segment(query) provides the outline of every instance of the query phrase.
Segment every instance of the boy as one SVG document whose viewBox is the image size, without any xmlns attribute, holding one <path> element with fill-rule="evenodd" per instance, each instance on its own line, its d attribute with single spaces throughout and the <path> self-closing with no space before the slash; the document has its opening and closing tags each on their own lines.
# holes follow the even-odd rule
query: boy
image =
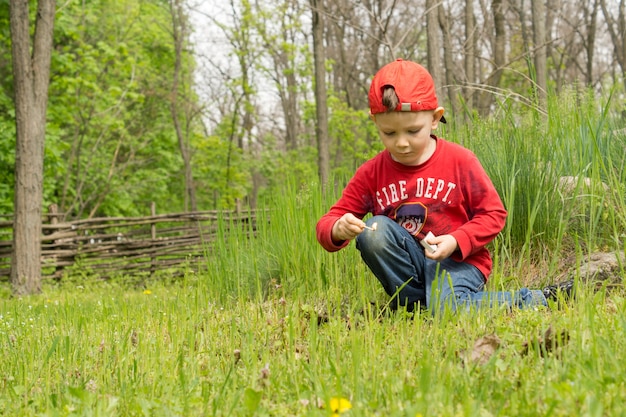
<svg viewBox="0 0 626 417">
<path fill-rule="evenodd" d="M 445 123 L 444 108 L 439 107 L 431 75 L 419 64 L 399 59 L 384 66 L 373 78 L 369 92 L 370 116 L 376 125 L 385 150 L 361 166 L 347 185 L 342 196 L 319 221 L 316 228 L 318 242 L 328 251 L 336 251 L 346 246 L 354 239 L 363 259 L 389 295 L 393 297 L 391 308 L 405 307 L 410 312 L 417 306 L 427 307 L 433 311 L 449 306 L 453 311 L 488 305 L 502 305 L 523 307 L 547 305 L 547 298 L 555 299 L 558 292 L 571 293 L 572 282 L 548 287 L 544 291 L 524 289 L 514 292 L 484 292 L 483 288 L 492 270 L 492 260 L 486 247 L 504 227 L 507 213 L 496 190 L 475 155 L 467 149 L 431 134 L 440 122 Z M 361 220 L 368 212 L 374 215 L 366 223 Z"/>
</svg>

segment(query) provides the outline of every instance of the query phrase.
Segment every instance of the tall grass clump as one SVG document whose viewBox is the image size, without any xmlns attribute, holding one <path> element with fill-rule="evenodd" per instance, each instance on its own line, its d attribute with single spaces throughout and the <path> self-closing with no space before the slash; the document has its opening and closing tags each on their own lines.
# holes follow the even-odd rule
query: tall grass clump
<svg viewBox="0 0 626 417">
<path fill-rule="evenodd" d="M 361 261 L 356 249 L 351 247 L 341 252 L 341 256 L 328 255 L 316 241 L 315 227 L 318 220 L 337 199 L 342 187 L 330 188 L 326 194 L 322 194 L 320 184 L 314 181 L 307 184 L 300 184 L 287 180 L 282 191 L 265 199 L 263 209 L 258 211 L 256 223 L 238 227 L 224 220 L 220 221 L 218 241 L 222 244 L 213 245 L 208 254 L 208 291 L 217 299 L 228 302 L 228 298 L 264 300 L 276 287 L 305 303 L 324 294 L 324 301 L 339 306 L 345 298 L 364 293 L 358 289 L 371 284 L 371 275 Z"/>
<path fill-rule="evenodd" d="M 573 89 L 548 99 L 548 114 L 544 115 L 531 108 L 523 112 L 513 110 L 504 103 L 497 118 L 476 121 L 470 126 L 463 127 L 449 136 L 456 140 L 460 140 L 477 154 L 498 190 L 509 213 L 505 229 L 494 243 L 497 255 L 512 275 L 527 270 L 529 265 L 541 266 L 546 276 L 553 274 L 559 267 L 562 259 L 577 254 L 581 256 L 597 250 L 623 251 L 626 205 L 624 185 L 624 151 L 626 144 L 622 120 L 611 112 L 611 97 L 601 104 L 589 93 Z"/>
</svg>

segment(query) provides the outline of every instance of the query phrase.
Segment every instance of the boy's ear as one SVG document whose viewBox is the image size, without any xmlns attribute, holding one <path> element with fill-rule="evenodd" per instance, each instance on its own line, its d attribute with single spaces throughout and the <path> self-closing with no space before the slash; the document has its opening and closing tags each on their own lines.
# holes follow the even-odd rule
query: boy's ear
<svg viewBox="0 0 626 417">
<path fill-rule="evenodd" d="M 444 114 L 445 110 L 443 107 L 439 107 L 434 110 L 433 115 L 432 129 L 436 129 L 440 121 Z"/>
<path fill-rule="evenodd" d="M 373 121 L 374 121 L 375 123 L 376 119 L 375 115 L 370 112 L 369 113 L 369 118 Z"/>
</svg>

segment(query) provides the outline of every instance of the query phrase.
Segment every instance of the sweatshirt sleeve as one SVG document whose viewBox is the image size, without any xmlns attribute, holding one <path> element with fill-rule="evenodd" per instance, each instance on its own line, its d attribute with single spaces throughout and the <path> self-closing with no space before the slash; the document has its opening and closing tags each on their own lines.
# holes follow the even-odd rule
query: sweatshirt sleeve
<svg viewBox="0 0 626 417">
<path fill-rule="evenodd" d="M 356 172 L 345 188 L 342 195 L 338 201 L 331 207 L 329 211 L 320 218 L 316 226 L 316 236 L 318 241 L 323 248 L 330 252 L 337 251 L 347 246 L 350 241 L 335 242 L 332 238 L 332 229 L 335 223 L 346 213 L 351 213 L 361 219 L 368 213 L 372 211 L 371 195 L 368 191 L 367 181 L 366 180 L 369 174 L 366 173 L 367 166 L 362 166 Z"/>
<path fill-rule="evenodd" d="M 470 220 L 451 233 L 457 241 L 460 252 L 460 260 L 464 260 L 484 247 L 496 237 L 504 227 L 506 221 L 507 213 L 501 200 L 491 180 L 476 157 L 473 153 L 464 166 L 465 180 L 462 184 L 466 207 Z"/>
<path fill-rule="evenodd" d="M 316 236 L 318 241 L 322 247 L 326 250 L 330 252 L 334 252 L 339 250 L 348 245 L 349 241 L 345 241 L 337 242 L 333 241 L 332 236 L 332 229 L 335 223 L 341 216 L 331 215 L 327 212 L 318 222 L 316 228 Z"/>
</svg>

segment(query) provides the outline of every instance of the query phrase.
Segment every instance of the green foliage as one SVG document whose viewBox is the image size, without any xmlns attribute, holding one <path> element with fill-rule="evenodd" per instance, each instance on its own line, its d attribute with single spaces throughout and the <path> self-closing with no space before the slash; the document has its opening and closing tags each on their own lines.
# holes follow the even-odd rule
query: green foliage
<svg viewBox="0 0 626 417">
<path fill-rule="evenodd" d="M 4 3 L 0 1 L 0 81 L 0 101 L 0 213 L 13 213 L 14 177 L 15 149 L 15 113 L 12 99 L 13 95 L 13 89 L 12 82 L 13 78 L 11 62 L 10 35 L 9 13 L 8 2 Z"/>
<path fill-rule="evenodd" d="M 331 149 L 333 173 L 338 177 L 351 176 L 359 166 L 382 150 L 383 146 L 379 138 L 374 124 L 369 118 L 367 111 L 350 109 L 342 98 L 332 94 L 328 96 L 329 118 L 329 136 L 332 141 Z"/>
<path fill-rule="evenodd" d="M 151 200 L 168 210 L 177 211 L 182 210 L 184 190 L 182 161 L 170 113 L 170 98 L 174 60 L 174 47 L 171 35 L 171 16 L 167 5 L 159 1 L 135 1 L 119 2 L 103 0 L 87 2 L 69 2 L 56 12 L 54 48 L 52 56 L 44 171 L 44 205 L 56 202 L 69 217 L 132 215 L 147 214 Z M 3 4 L 0 10 L 0 37 L 0 135 L 2 139 L 0 163 L 0 211 L 12 212 L 13 164 L 15 150 L 8 8 Z M 180 76 L 187 80 L 194 67 L 193 56 L 185 52 Z M 187 119 L 181 110 L 181 123 L 188 128 L 189 135 L 197 139 L 198 123 Z M 197 100 L 188 82 L 181 82 L 178 92 L 190 101 Z"/>
<path fill-rule="evenodd" d="M 58 137 L 48 138 L 46 145 L 62 155 L 66 163 L 57 167 L 55 195 L 62 210 L 74 217 L 94 215 L 146 214 L 145 207 L 149 205 L 149 200 L 171 195 L 164 186 L 181 165 L 176 156 L 176 142 L 171 123 L 167 98 L 172 64 L 172 43 L 166 30 L 168 10 L 149 3 L 97 1 L 88 4 L 72 3 L 58 13 L 54 40 L 59 47 L 53 57 L 49 105 L 49 125 L 60 133 Z M 158 176 L 156 181 L 150 180 L 152 171 L 167 172 L 166 177 Z"/>
<path fill-rule="evenodd" d="M 15 124 L 8 120 L 2 120 L 0 123 L 0 213 L 13 213 L 14 180 L 15 150 Z"/>
<path fill-rule="evenodd" d="M 195 181 L 198 186 L 198 197 L 201 207 L 220 209 L 234 209 L 235 201 L 242 198 L 247 194 L 249 186 L 249 179 L 248 172 L 242 168 L 245 157 L 242 151 L 233 142 L 222 139 L 223 136 L 218 134 L 205 138 L 197 137 L 197 152 L 194 158 L 194 163 L 197 167 Z M 225 130 L 217 129 L 218 133 Z"/>
</svg>

